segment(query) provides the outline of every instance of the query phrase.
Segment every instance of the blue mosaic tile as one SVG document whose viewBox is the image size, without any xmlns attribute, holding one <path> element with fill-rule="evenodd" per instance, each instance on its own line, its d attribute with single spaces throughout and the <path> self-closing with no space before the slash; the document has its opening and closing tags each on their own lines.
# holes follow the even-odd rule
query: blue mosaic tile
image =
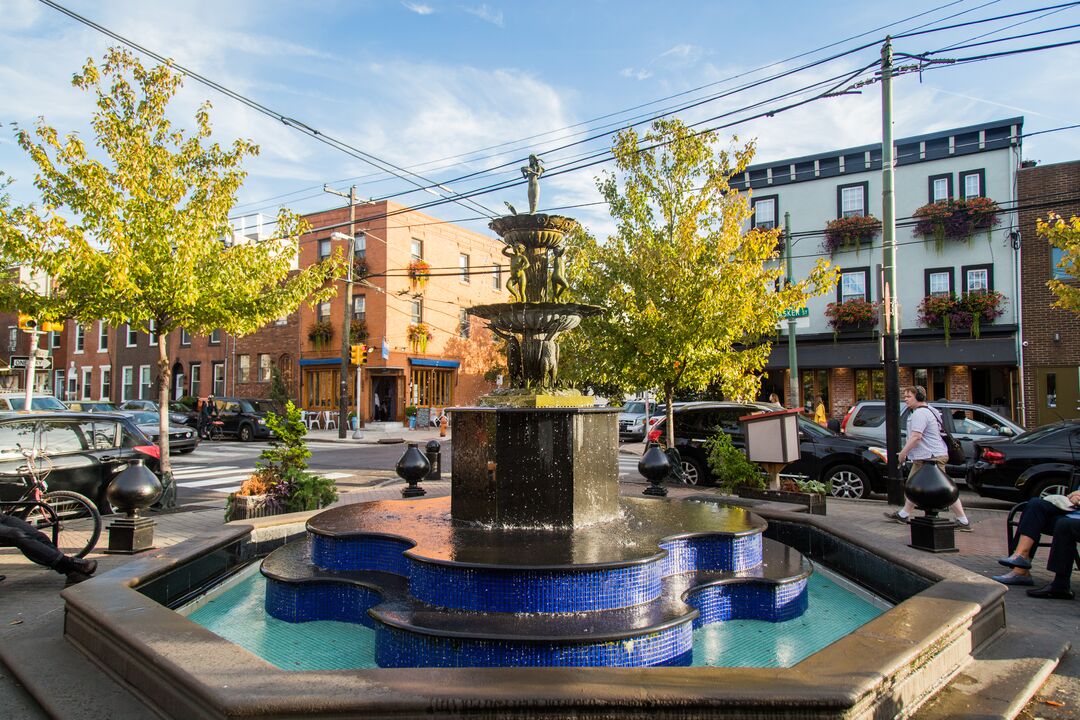
<svg viewBox="0 0 1080 720">
<path fill-rule="evenodd" d="M 312 561 L 317 567 L 328 570 L 373 570 L 393 573 L 404 576 L 408 575 L 407 563 L 403 553 L 412 547 L 412 543 L 382 536 L 355 536 L 344 538 L 337 538 L 311 534 Z"/>
<path fill-rule="evenodd" d="M 326 620 L 346 621 L 374 627 L 374 622 L 366 611 L 383 600 L 379 594 L 365 587 L 341 583 L 288 583 L 267 578 L 265 604 L 265 610 L 272 617 L 292 623 Z"/>
<path fill-rule="evenodd" d="M 688 666 L 692 658 L 693 632 L 689 622 L 665 630 L 632 639 L 584 644 L 565 644 L 443 638 L 406 632 L 394 628 L 382 627 L 377 630 L 376 662 L 381 667 L 552 667 L 560 666 L 617 667 Z"/>
<path fill-rule="evenodd" d="M 808 607 L 807 583 L 806 578 L 792 582 L 775 584 L 755 582 L 728 583 L 708 586 L 693 593 L 686 599 L 686 603 L 699 610 L 699 617 L 694 623 L 695 629 L 712 623 L 736 619 L 762 620 L 772 622 L 781 622 L 800 617 Z"/>
<path fill-rule="evenodd" d="M 485 612 L 560 613 L 604 610 L 628 607 L 656 600 L 661 592 L 661 564 L 655 561 L 623 567 L 578 571 L 518 569 L 503 571 L 434 564 L 410 560 L 410 593 L 416 599 L 427 604 L 446 608 Z"/>
<path fill-rule="evenodd" d="M 694 571 L 736 571 L 754 568 L 762 562 L 762 540 L 760 532 L 741 536 L 719 535 L 710 535 L 679 538 L 661 543 L 660 547 L 668 552 L 664 562 L 663 577 Z"/>
</svg>

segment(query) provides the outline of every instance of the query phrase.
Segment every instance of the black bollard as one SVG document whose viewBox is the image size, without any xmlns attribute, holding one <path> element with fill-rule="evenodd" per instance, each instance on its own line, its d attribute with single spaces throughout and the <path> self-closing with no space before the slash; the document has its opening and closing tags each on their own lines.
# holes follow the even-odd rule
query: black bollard
<svg viewBox="0 0 1080 720">
<path fill-rule="evenodd" d="M 905 487 L 905 495 L 921 510 L 925 512 L 924 517 L 911 517 L 910 528 L 911 540 L 910 547 L 935 553 L 957 552 L 955 545 L 955 528 L 954 523 L 938 516 L 938 512 L 954 503 L 958 497 L 959 490 L 950 478 L 934 462 L 926 462 L 908 481 Z"/>
<path fill-rule="evenodd" d="M 106 496 L 109 502 L 126 516 L 116 518 L 108 527 L 109 539 L 107 553 L 124 554 L 134 554 L 153 548 L 154 528 L 155 522 L 151 519 L 139 516 L 138 511 L 153 504 L 162 494 L 162 486 L 156 475 L 146 467 L 141 459 L 133 459 L 127 468 L 123 471 L 111 482 L 106 491 Z"/>
<path fill-rule="evenodd" d="M 430 466 L 424 454 L 420 452 L 416 443 L 409 443 L 407 448 L 399 460 L 395 469 L 396 473 L 408 483 L 407 487 L 402 490 L 402 496 L 406 498 L 425 495 L 427 491 L 418 486 L 419 481 L 429 472 Z"/>
<path fill-rule="evenodd" d="M 646 477 L 651 485 L 642 492 L 646 495 L 661 497 L 666 496 L 668 491 L 663 485 L 663 480 L 671 471 L 671 464 L 667 456 L 656 443 L 650 443 L 649 447 L 643 455 L 638 464 L 639 473 Z"/>
<path fill-rule="evenodd" d="M 430 469 L 424 480 L 441 480 L 441 444 L 436 440 L 430 440 L 426 445 L 425 450 L 425 454 L 430 466 Z"/>
</svg>

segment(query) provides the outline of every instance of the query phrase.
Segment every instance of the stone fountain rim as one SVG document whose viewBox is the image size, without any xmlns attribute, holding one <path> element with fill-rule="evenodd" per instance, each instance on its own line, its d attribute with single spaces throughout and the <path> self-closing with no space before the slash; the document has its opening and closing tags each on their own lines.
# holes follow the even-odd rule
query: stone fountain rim
<svg viewBox="0 0 1080 720">
<path fill-rule="evenodd" d="M 539 310 L 562 316 L 578 315 L 582 317 L 586 317 L 598 314 L 604 311 L 603 306 L 572 302 L 565 303 L 546 301 L 541 302 L 527 302 L 491 303 L 472 306 L 466 309 L 468 313 L 483 317 L 481 313 L 501 311 L 523 312 L 529 310 Z"/>
<path fill-rule="evenodd" d="M 489 222 L 488 227 L 501 236 L 507 232 L 519 230 L 530 230 L 545 231 L 556 230 L 565 233 L 573 230 L 581 225 L 578 221 L 569 217 L 555 214 L 539 213 L 522 213 L 518 214 L 501 216 Z"/>
</svg>

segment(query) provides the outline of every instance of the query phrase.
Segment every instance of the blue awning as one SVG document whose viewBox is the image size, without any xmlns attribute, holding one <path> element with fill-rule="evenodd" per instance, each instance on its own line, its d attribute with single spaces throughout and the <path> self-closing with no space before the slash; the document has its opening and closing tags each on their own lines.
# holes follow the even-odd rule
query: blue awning
<svg viewBox="0 0 1080 720">
<path fill-rule="evenodd" d="M 322 365 L 333 365 L 340 366 L 341 362 L 341 358 L 308 358 L 308 359 L 299 359 L 299 365 L 303 366 Z"/>
<path fill-rule="evenodd" d="M 431 359 L 425 358 L 409 358 L 410 363 L 415 366 L 445 368 L 458 368 L 460 365 L 460 361 L 456 360 Z"/>
</svg>

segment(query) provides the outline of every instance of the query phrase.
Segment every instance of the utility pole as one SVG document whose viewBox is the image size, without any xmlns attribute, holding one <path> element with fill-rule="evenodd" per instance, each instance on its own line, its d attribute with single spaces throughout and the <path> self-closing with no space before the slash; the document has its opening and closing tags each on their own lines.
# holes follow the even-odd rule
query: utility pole
<svg viewBox="0 0 1080 720">
<path fill-rule="evenodd" d="M 347 198 L 349 202 L 349 234 L 347 238 L 347 269 L 345 283 L 341 355 L 339 404 L 338 433 L 339 439 L 345 439 L 349 403 L 348 388 L 351 336 L 353 267 L 355 250 L 355 210 L 358 200 L 356 192 L 357 188 L 354 184 L 347 195 L 324 184 L 324 191 Z M 341 238 L 343 233 L 332 233 L 331 238 Z M 356 389 L 359 393 L 359 384 Z"/>
<path fill-rule="evenodd" d="M 796 318 L 793 314 L 788 320 L 788 350 L 789 372 L 789 383 L 787 407 L 793 408 L 798 406 L 798 388 L 799 390 L 796 341 Z M 794 282 L 790 226 L 790 213 L 785 211 L 784 241 L 785 245 L 785 256 L 787 280 L 789 284 Z"/>
<path fill-rule="evenodd" d="M 38 357 L 38 344 L 40 336 L 45 333 L 37 329 L 32 329 L 27 331 L 30 337 L 30 345 L 25 373 L 25 381 L 24 410 L 29 411 L 32 409 L 32 400 L 34 392 L 35 374 Z"/>
<path fill-rule="evenodd" d="M 887 473 L 888 503 L 895 505 L 904 505 L 904 494 L 898 459 L 900 444 L 899 334 L 899 315 L 896 297 L 894 163 L 892 116 L 892 91 L 893 55 L 891 37 L 887 37 L 881 51 L 882 65 L 882 153 L 883 257 L 882 268 L 883 326 L 881 356 L 884 368 L 885 382 Z"/>
</svg>

